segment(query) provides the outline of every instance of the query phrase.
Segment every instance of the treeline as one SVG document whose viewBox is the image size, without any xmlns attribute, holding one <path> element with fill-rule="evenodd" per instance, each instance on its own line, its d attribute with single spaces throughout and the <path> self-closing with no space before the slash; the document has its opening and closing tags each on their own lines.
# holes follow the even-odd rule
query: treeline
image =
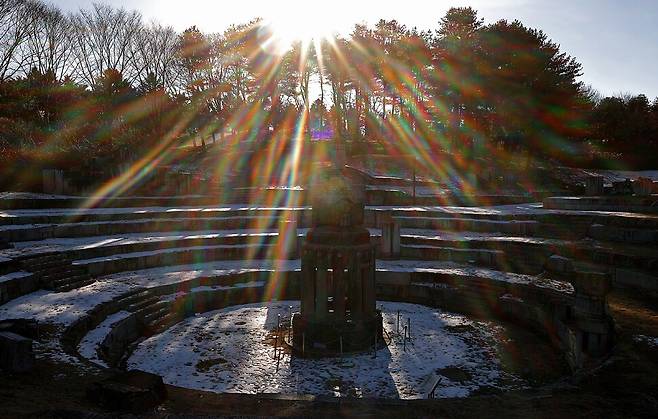
<svg viewBox="0 0 658 419">
<path fill-rule="evenodd" d="M 486 155 L 502 148 L 525 149 L 538 156 L 570 162 L 606 155 L 644 165 L 657 150 L 657 102 L 649 103 L 645 96 L 602 99 L 578 80 L 583 68 L 540 30 L 525 27 L 520 21 L 485 24 L 471 8 L 451 8 L 434 29 L 422 31 L 383 19 L 373 26 L 356 25 L 350 35 L 308 44 L 298 42 L 282 52 L 271 46 L 273 34 L 260 20 L 232 26 L 221 33 L 203 33 L 193 26 L 181 33 L 156 23 L 146 24 L 138 13 L 99 4 L 67 16 L 55 7 L 34 0 L 0 0 L 0 105 L 0 151 L 5 161 L 15 161 L 27 155 L 79 163 L 79 155 L 96 164 L 112 164 L 191 139 L 200 143 L 232 131 L 235 139 L 267 141 L 276 135 L 289 137 L 296 132 L 348 140 L 352 151 L 369 152 L 374 144 L 386 153 L 425 154 L 422 149 L 470 155 L 479 152 Z"/>
</svg>

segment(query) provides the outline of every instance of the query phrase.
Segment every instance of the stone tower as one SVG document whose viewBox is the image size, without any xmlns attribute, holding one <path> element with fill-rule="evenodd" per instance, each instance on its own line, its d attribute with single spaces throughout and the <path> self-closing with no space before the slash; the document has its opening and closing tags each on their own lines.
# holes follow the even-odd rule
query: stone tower
<svg viewBox="0 0 658 419">
<path fill-rule="evenodd" d="M 369 231 L 363 226 L 365 194 L 365 187 L 362 181 L 348 169 L 327 168 L 320 173 L 311 190 L 313 213 L 313 224 L 306 237 L 306 241 L 302 249 L 301 302 L 301 312 L 293 316 L 293 347 L 297 353 L 307 356 L 319 356 L 364 350 L 383 343 L 382 334 L 382 315 L 376 308 L 375 281 L 375 247 L 371 244 Z"/>
</svg>

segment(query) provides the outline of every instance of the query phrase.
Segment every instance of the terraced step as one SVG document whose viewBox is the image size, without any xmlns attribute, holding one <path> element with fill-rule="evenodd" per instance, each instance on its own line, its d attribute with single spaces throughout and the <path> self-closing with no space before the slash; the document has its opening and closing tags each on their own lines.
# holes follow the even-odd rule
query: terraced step
<svg viewBox="0 0 658 419">
<path fill-rule="evenodd" d="M 22 228 L 14 228 L 6 230 L 0 229 L 0 238 L 5 238 L 13 242 L 36 241 L 52 238 L 70 238 L 142 233 L 189 231 L 225 230 L 234 229 L 259 229 L 274 228 L 278 221 L 278 217 L 268 216 L 240 216 L 236 217 L 186 218 L 170 218 L 112 221 L 99 221 L 40 226 L 26 226 Z"/>
<path fill-rule="evenodd" d="M 488 266 L 497 266 L 501 265 L 504 259 L 505 253 L 500 250 L 478 249 L 470 249 L 447 247 L 424 245 L 401 245 L 401 256 L 407 258 L 412 258 L 416 259 L 444 261 L 462 263 L 475 263 Z"/>
<path fill-rule="evenodd" d="M 401 228 L 409 228 L 460 231 L 495 232 L 526 235 L 530 235 L 535 233 L 539 230 L 540 223 L 533 220 L 518 220 L 505 221 L 470 218 L 444 217 L 416 217 L 400 216 L 395 218 L 399 223 Z"/>
<path fill-rule="evenodd" d="M 159 334 L 165 331 L 170 328 L 177 323 L 181 321 L 181 316 L 171 312 L 166 315 L 155 322 L 151 325 L 149 325 L 150 333 L 154 335 Z"/>
<path fill-rule="evenodd" d="M 91 278 L 90 275 L 83 271 L 72 274 L 69 276 L 67 276 L 51 281 L 48 283 L 55 287 L 59 287 L 65 284 L 75 282 L 86 280 Z"/>
<path fill-rule="evenodd" d="M 137 312 L 150 306 L 153 305 L 159 301 L 159 297 L 150 294 L 146 294 L 141 298 L 137 299 L 133 302 L 125 306 L 124 310 L 132 312 Z"/>
<path fill-rule="evenodd" d="M 72 280 L 61 285 L 55 287 L 53 291 L 60 292 L 64 292 L 69 291 L 87 286 L 92 284 L 96 282 L 96 280 L 92 278 L 87 277 L 86 279 Z"/>
<path fill-rule="evenodd" d="M 42 274 L 40 278 L 45 283 L 55 283 L 85 274 L 86 274 L 85 270 L 80 268 L 75 268 L 69 265 L 67 269 L 60 270 L 56 272 L 45 271 L 45 274 Z"/>
<path fill-rule="evenodd" d="M 597 240 L 615 242 L 635 244 L 641 244 L 658 245 L 658 230 L 643 228 L 628 228 L 598 224 L 592 224 L 589 228 L 588 233 L 589 237 Z"/>
<path fill-rule="evenodd" d="M 143 318 L 145 323 L 147 323 L 153 319 L 152 314 L 162 311 L 163 309 L 169 311 L 169 303 L 164 301 L 159 301 L 159 300 L 153 304 L 146 306 L 135 312 Z"/>
<path fill-rule="evenodd" d="M 144 316 L 144 321 L 147 330 L 154 330 L 158 322 L 170 313 L 170 308 L 168 304 Z"/>
<path fill-rule="evenodd" d="M 125 294 L 120 298 L 115 301 L 116 306 L 122 308 L 126 308 L 134 304 L 138 304 L 143 301 L 152 298 L 153 294 L 150 290 L 136 289 L 136 290 L 129 292 Z"/>
<path fill-rule="evenodd" d="M 71 264 L 73 262 L 69 259 L 67 262 L 63 263 L 54 264 L 50 266 L 44 266 L 30 267 L 31 271 L 43 278 L 58 275 L 72 271 L 74 269 Z"/>
<path fill-rule="evenodd" d="M 81 225 L 86 223 L 135 221 L 142 220 L 158 220 L 167 221 L 179 219 L 196 219 L 213 218 L 217 219 L 269 217 L 277 218 L 283 213 L 293 211 L 302 219 L 310 215 L 310 209 L 297 207 L 288 208 L 246 205 L 235 205 L 233 206 L 209 207 L 204 208 L 194 207 L 119 208 L 114 208 L 83 210 L 53 210 L 55 209 L 32 211 L 6 211 L 4 216 L 0 218 L 0 225 L 40 224 L 63 225 L 70 223 Z"/>
<path fill-rule="evenodd" d="M 274 253 L 270 250 L 275 246 L 270 244 L 256 244 L 252 245 L 231 245 L 199 246 L 165 249 L 148 252 L 135 252 L 120 254 L 105 257 L 74 261 L 74 265 L 83 266 L 94 276 L 105 275 L 125 271 L 137 270 L 164 266 L 189 264 L 201 261 L 255 259 L 262 259 Z"/>
</svg>

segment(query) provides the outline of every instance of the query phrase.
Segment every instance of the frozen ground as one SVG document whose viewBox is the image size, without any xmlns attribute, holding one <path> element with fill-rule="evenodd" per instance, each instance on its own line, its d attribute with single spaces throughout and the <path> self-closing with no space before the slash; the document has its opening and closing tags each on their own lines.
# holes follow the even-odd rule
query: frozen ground
<svg viewBox="0 0 658 419">
<path fill-rule="evenodd" d="M 43 216 L 74 217 L 84 215 L 139 214 L 161 215 L 165 214 L 181 214 L 193 216 L 197 218 L 209 213 L 239 211 L 245 212 L 244 216 L 248 216 L 250 212 L 287 211 L 297 211 L 310 209 L 310 207 L 289 207 L 283 206 L 273 207 L 243 204 L 231 204 L 229 205 L 201 207 L 200 206 L 140 207 L 116 208 L 70 209 L 34 209 L 4 210 L 0 211 L 0 225 L 6 219 L 8 224 L 11 219 L 20 217 Z M 374 210 L 393 211 L 402 213 L 407 212 L 428 212 L 459 215 L 475 214 L 480 215 L 505 215 L 509 216 L 527 214 L 531 215 L 552 214 L 586 214 L 641 216 L 633 213 L 601 211 L 560 210 L 544 209 L 541 203 L 527 203 L 523 204 L 513 204 L 475 207 L 453 206 L 366 206 L 366 210 Z M 180 220 L 181 215 L 176 215 Z"/>
<path fill-rule="evenodd" d="M 12 300 L 0 306 L 0 319 L 13 318 L 27 318 L 49 323 L 68 325 L 95 306 L 136 288 L 146 288 L 181 282 L 203 277 L 214 277 L 249 272 L 299 271 L 301 266 L 300 259 L 294 260 L 228 260 L 194 264 L 169 266 L 133 271 L 122 272 L 98 278 L 96 282 L 87 286 L 65 292 L 56 293 L 44 290 L 39 290 Z M 377 271 L 390 272 L 429 272 L 450 275 L 457 277 L 476 277 L 505 282 L 550 288 L 560 292 L 573 293 L 573 287 L 568 283 L 527 275 L 504 272 L 449 262 L 413 260 L 376 260 Z"/>
<path fill-rule="evenodd" d="M 496 346 L 504 332 L 502 327 L 491 322 L 476 322 L 462 316 L 419 305 L 404 303 L 379 302 L 384 316 L 384 325 L 389 335 L 393 333 L 398 309 L 404 322 L 411 318 L 412 340 L 404 351 L 401 338 L 393 338 L 386 348 L 377 351 L 376 357 L 369 353 L 332 358 L 302 359 L 283 352 L 277 366 L 270 333 L 276 326 L 278 313 L 287 316 L 291 304 L 296 311 L 299 302 L 283 301 L 261 304 L 249 304 L 200 314 L 142 342 L 128 361 L 128 366 L 162 375 L 166 383 L 183 387 L 217 392 L 301 394 L 366 397 L 408 398 L 425 398 L 433 385 L 439 379 L 436 397 L 464 397 L 483 387 L 523 386 L 521 382 L 503 373 L 496 355 Z"/>
<path fill-rule="evenodd" d="M 80 355 L 93 362 L 106 368 L 108 366 L 98 357 L 97 349 L 111 330 L 112 326 L 116 323 L 126 318 L 132 314 L 127 311 L 120 311 L 109 316 L 99 325 L 84 337 L 78 346 L 78 350 Z"/>
<path fill-rule="evenodd" d="M 186 265 L 179 265 L 155 268 L 136 271 L 123 272 L 98 278 L 96 282 L 87 286 L 64 292 L 54 292 L 43 290 L 39 290 L 12 300 L 0 306 L 0 319 L 22 318 L 33 319 L 43 322 L 66 326 L 70 324 L 95 307 L 129 291 L 139 288 L 146 288 L 175 283 L 202 277 L 222 276 L 244 272 L 262 271 L 267 272 L 275 270 L 279 271 L 300 270 L 300 260 L 275 260 L 271 261 L 257 260 L 248 261 L 236 260 L 230 260 Z"/>
<path fill-rule="evenodd" d="M 653 348 L 658 348 L 658 337 L 654 337 L 643 335 L 636 335 L 632 337 L 636 342 L 640 342 L 644 343 Z"/>
</svg>

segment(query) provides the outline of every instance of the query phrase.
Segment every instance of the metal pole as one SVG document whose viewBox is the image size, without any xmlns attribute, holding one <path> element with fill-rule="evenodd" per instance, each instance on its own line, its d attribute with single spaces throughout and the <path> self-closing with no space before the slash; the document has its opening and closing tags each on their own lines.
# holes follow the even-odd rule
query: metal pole
<svg viewBox="0 0 658 419">
<path fill-rule="evenodd" d="M 302 336 L 302 354 L 304 357 L 305 351 L 305 333 L 303 333 Z"/>
<path fill-rule="evenodd" d="M 407 332 L 406 329 L 406 325 L 404 328 L 403 348 L 403 349 L 406 353 L 406 336 Z"/>
<path fill-rule="evenodd" d="M 414 163 L 413 170 L 413 203 L 415 206 L 416 202 L 416 166 Z"/>
<path fill-rule="evenodd" d="M 399 334 L 400 322 L 400 310 L 398 310 L 397 313 L 397 317 L 396 330 L 396 334 Z"/>
<path fill-rule="evenodd" d="M 411 338 L 410 331 L 410 318 L 408 318 L 407 325 L 408 338 L 410 339 Z"/>
</svg>

